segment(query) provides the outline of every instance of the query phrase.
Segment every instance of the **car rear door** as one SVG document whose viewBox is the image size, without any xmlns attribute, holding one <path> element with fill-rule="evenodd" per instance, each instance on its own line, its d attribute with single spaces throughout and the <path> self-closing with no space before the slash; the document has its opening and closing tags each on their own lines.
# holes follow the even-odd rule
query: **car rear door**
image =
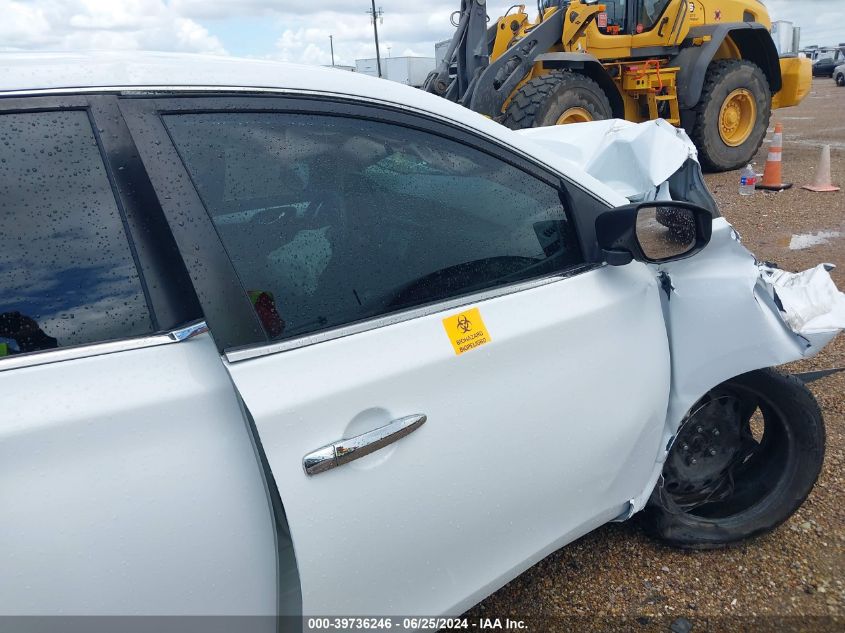
<svg viewBox="0 0 845 633">
<path fill-rule="evenodd" d="M 585 262 L 577 209 L 593 218 L 600 203 L 526 160 L 461 128 L 397 110 L 347 102 L 225 96 L 202 99 L 125 100 L 120 103 L 187 263 L 227 369 L 250 416 L 284 503 L 301 576 L 305 614 L 434 614 L 459 612 L 561 545 L 628 510 L 628 501 L 642 492 L 659 452 L 669 389 L 669 354 L 656 281 L 644 265 L 608 268 Z M 211 249 L 205 239 L 214 233 L 221 242 Z"/>
<path fill-rule="evenodd" d="M 0 616 L 205 615 L 276 615 L 280 602 L 276 560 L 277 538 L 261 469 L 236 396 L 202 319 L 202 312 L 177 249 L 119 115 L 114 97 L 60 96 L 0 100 L 0 363 Z M 22 628 L 84 627 L 55 619 L 48 624 L 35 620 Z M 274 630 L 273 618 L 255 619 L 255 630 Z"/>
</svg>

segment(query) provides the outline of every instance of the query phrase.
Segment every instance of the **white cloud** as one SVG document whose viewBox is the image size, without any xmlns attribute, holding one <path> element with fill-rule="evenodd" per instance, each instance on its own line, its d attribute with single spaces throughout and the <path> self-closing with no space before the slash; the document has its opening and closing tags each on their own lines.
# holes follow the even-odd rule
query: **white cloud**
<svg viewBox="0 0 845 633">
<path fill-rule="evenodd" d="M 794 26 L 801 26 L 801 45 L 805 46 L 814 44 L 823 45 L 834 45 L 845 41 L 845 33 L 842 28 L 843 10 L 841 0 L 765 0 L 764 4 L 768 9 L 773 20 L 785 20 L 793 22 Z"/>
<path fill-rule="evenodd" d="M 0 14 L 3 18 L 0 22 L 0 42 L 13 46 L 17 45 L 31 47 L 37 47 L 49 39 L 51 31 L 51 26 L 44 13 L 43 8 L 4 0 L 0 0 Z"/>
<path fill-rule="evenodd" d="M 326 64 L 330 63 L 329 36 L 334 36 L 335 62 L 341 64 L 354 64 L 355 59 L 376 57 L 372 23 L 365 11 L 366 3 L 354 2 L 356 12 L 336 10 L 341 6 L 351 4 L 337 0 L 319 4 L 320 8 L 303 19 L 293 19 L 288 15 L 275 17 L 284 30 L 276 42 L 276 50 L 268 56 L 284 60 Z M 384 3 L 384 23 L 379 23 L 380 50 L 382 55 L 403 55 L 434 56 L 434 42 L 451 36 L 453 29 L 449 22 L 450 11 L 442 7 L 451 7 L 452 3 L 441 0 L 409 8 L 405 5 Z"/>
<path fill-rule="evenodd" d="M 86 49 L 152 49 L 220 53 L 244 51 L 256 56 L 311 63 L 330 63 L 329 34 L 334 36 L 335 58 L 338 63 L 352 64 L 355 59 L 373 57 L 375 53 L 372 28 L 366 13 L 368 0 L 324 0 L 308 3 L 297 0 L 0 0 L 0 48 L 81 50 Z M 375 4 L 384 9 L 384 24 L 379 26 L 382 54 L 432 56 L 434 43 L 451 35 L 449 15 L 460 7 L 460 0 L 433 0 L 423 3 L 410 3 L 400 0 L 384 0 Z M 840 32 L 841 13 L 839 0 L 765 0 L 773 19 L 790 20 L 802 27 L 802 44 L 831 44 L 845 38 Z M 512 3 L 490 0 L 487 12 L 492 16 L 501 15 Z M 267 36 L 258 45 L 246 46 L 259 28 Z M 535 3 L 525 2 L 532 14 Z"/>
<path fill-rule="evenodd" d="M 197 21 L 183 16 L 169 3 L 162 0 L 34 0 L 25 3 L 15 0 L 0 0 L 0 47 L 10 49 L 90 50 L 95 49 L 122 50 L 169 50 L 225 54 L 226 50 L 222 43 Z"/>
</svg>

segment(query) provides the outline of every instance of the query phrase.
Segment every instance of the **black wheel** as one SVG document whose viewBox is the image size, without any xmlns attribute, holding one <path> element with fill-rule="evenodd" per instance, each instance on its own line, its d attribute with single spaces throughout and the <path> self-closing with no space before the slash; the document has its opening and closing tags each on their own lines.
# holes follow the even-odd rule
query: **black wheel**
<svg viewBox="0 0 845 633">
<path fill-rule="evenodd" d="M 669 453 L 661 478 L 643 514 L 644 525 L 651 534 L 676 546 L 694 549 L 716 548 L 770 531 L 788 518 L 805 501 L 819 474 L 824 456 L 825 434 L 821 412 L 813 395 L 799 379 L 768 369 L 743 374 L 713 389 L 693 409 L 693 413 L 681 427 Z"/>
<path fill-rule="evenodd" d="M 835 80 L 837 85 L 841 87 L 845 86 L 845 73 L 839 73 L 838 75 L 837 73 Z"/>
<path fill-rule="evenodd" d="M 597 83 L 588 77 L 577 73 L 562 71 L 556 71 L 531 79 L 519 89 L 507 108 L 503 122 L 508 127 L 515 130 L 529 128 L 612 118 L 612 110 L 607 96 Z"/>
<path fill-rule="evenodd" d="M 712 171 L 725 171 L 741 167 L 749 163 L 763 142 L 770 120 L 772 95 L 767 79 L 758 66 L 746 60 L 721 60 L 711 63 L 708 68 L 700 100 L 694 111 L 695 117 L 691 137 L 698 149 L 702 165 Z"/>
</svg>

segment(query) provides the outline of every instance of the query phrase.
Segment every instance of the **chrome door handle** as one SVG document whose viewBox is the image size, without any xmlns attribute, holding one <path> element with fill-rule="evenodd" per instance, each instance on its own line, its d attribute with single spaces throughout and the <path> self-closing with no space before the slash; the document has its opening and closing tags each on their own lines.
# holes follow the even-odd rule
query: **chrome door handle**
<svg viewBox="0 0 845 633">
<path fill-rule="evenodd" d="M 421 426 L 427 419 L 426 414 L 415 414 L 396 419 L 383 426 L 363 434 L 351 438 L 339 440 L 333 443 L 320 448 L 306 455 L 303 459 L 303 465 L 305 472 L 309 475 L 314 475 L 337 467 L 358 459 L 384 447 L 406 436 Z"/>
</svg>

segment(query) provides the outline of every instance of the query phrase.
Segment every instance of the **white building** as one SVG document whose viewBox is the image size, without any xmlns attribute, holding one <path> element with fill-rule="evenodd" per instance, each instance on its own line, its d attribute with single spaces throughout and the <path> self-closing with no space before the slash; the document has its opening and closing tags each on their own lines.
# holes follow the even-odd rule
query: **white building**
<svg viewBox="0 0 845 633">
<path fill-rule="evenodd" d="M 783 20 L 773 21 L 771 32 L 772 37 L 779 55 L 794 55 L 798 53 L 800 49 L 800 27 L 796 27 L 792 22 Z"/>
<path fill-rule="evenodd" d="M 437 64 L 441 63 L 444 59 L 452 40 L 448 39 L 435 43 L 435 58 Z"/>
<path fill-rule="evenodd" d="M 381 59 L 382 74 L 383 78 L 415 87 L 421 87 L 429 73 L 435 69 L 435 59 L 431 57 L 389 57 Z M 362 73 L 373 76 L 378 76 L 377 59 L 356 59 L 356 71 Z"/>
</svg>

